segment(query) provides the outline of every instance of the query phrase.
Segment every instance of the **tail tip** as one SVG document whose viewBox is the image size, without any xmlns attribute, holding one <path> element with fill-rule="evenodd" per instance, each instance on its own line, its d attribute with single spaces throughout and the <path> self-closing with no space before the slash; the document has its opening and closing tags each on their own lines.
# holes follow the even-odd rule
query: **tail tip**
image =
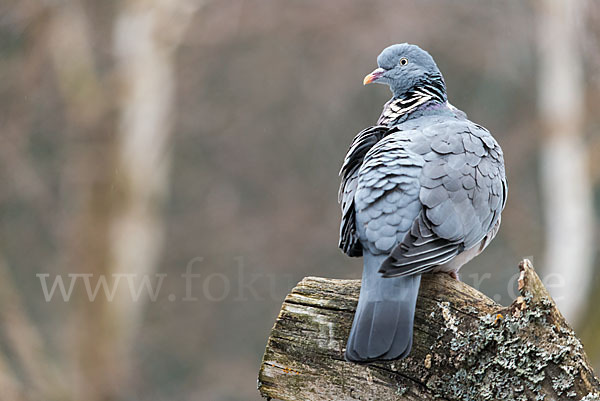
<svg viewBox="0 0 600 401">
<path fill-rule="evenodd" d="M 380 355 L 370 355 L 367 353 L 361 353 L 348 343 L 344 353 L 344 357 L 346 361 L 361 364 L 363 364 L 381 361 L 391 361 L 404 359 L 410 354 L 412 347 L 412 337 L 402 350 L 391 349 Z"/>
</svg>

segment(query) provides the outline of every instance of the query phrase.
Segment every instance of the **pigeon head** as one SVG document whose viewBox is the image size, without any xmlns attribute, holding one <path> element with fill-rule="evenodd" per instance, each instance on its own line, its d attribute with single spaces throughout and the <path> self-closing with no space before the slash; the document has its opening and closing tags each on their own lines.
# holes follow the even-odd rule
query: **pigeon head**
<svg viewBox="0 0 600 401">
<path fill-rule="evenodd" d="M 433 84 L 442 91 L 445 98 L 445 85 L 441 73 L 432 57 L 425 51 L 415 45 L 404 43 L 390 46 L 383 50 L 377 59 L 378 68 L 364 78 L 363 84 L 378 83 L 385 84 L 389 86 L 395 97 L 401 97 L 410 91 L 422 86 Z"/>
</svg>

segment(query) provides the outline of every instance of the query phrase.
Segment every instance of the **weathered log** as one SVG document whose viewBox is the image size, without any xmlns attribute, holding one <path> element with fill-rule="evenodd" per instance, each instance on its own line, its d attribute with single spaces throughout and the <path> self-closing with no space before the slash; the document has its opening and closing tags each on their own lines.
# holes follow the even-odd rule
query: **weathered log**
<svg viewBox="0 0 600 401">
<path fill-rule="evenodd" d="M 444 274 L 425 275 L 422 280 L 415 316 L 414 344 L 410 356 L 404 360 L 361 365 L 344 361 L 344 350 L 359 293 L 359 280 L 338 280 L 310 277 L 303 279 L 286 298 L 268 340 L 259 375 L 258 387 L 261 394 L 268 399 L 309 401 L 316 400 L 554 400 L 600 400 L 600 383 L 594 375 L 579 339 L 560 313 L 528 260 L 520 263 L 519 296 L 509 307 L 503 307 L 473 288 Z"/>
</svg>

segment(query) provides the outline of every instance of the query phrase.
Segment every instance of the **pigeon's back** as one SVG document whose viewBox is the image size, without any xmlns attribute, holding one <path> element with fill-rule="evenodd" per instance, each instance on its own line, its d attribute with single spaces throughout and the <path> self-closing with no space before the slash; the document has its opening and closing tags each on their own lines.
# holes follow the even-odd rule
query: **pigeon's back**
<svg viewBox="0 0 600 401">
<path fill-rule="evenodd" d="M 411 260 L 408 247 L 415 248 L 411 252 L 424 252 L 422 241 L 410 242 L 426 234 L 429 239 L 435 238 L 440 258 L 433 258 L 434 253 L 429 253 L 430 259 L 415 258 L 410 265 L 421 272 L 431 271 L 460 253 L 479 244 L 498 222 L 505 202 L 507 189 L 502 152 L 498 144 L 487 130 L 471 121 L 449 114 L 417 118 L 391 128 L 389 133 L 369 150 L 358 172 L 355 204 L 357 227 L 362 246 L 374 254 L 390 254 L 390 258 L 383 264 L 383 273 L 387 275 L 405 274 L 398 261 L 405 263 Z M 391 252 L 400 244 L 404 244 L 404 248 Z"/>
<path fill-rule="evenodd" d="M 379 79 L 390 86 L 395 95 L 385 106 L 378 125 L 362 131 L 353 141 L 342 168 L 342 182 L 340 193 L 343 215 L 340 236 L 340 247 L 351 256 L 364 256 L 364 263 L 361 292 L 346 351 L 348 360 L 362 362 L 403 358 L 410 353 L 415 308 L 421 273 L 444 271 L 456 277 L 460 267 L 482 251 L 496 234 L 507 195 L 507 189 L 502 152 L 498 144 L 485 128 L 468 120 L 465 115 L 447 102 L 443 79 L 429 55 L 412 45 L 395 45 L 385 50 L 379 58 L 380 67 L 364 79 L 366 83 Z M 420 67 L 411 71 L 411 60 Z"/>
</svg>

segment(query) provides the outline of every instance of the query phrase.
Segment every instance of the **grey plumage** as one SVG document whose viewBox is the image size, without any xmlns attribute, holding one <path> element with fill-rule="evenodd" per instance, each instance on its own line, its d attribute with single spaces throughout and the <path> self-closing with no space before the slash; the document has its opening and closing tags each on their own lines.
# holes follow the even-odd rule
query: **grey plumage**
<svg viewBox="0 0 600 401">
<path fill-rule="evenodd" d="M 365 129 L 354 139 L 341 169 L 342 181 L 339 198 L 342 208 L 342 222 L 340 232 L 340 247 L 350 256 L 364 256 L 364 266 L 361 293 L 346 351 L 347 359 L 359 362 L 403 358 L 410 352 L 414 311 L 421 274 L 434 271 L 457 272 L 461 266 L 484 249 L 496 233 L 500 222 L 500 214 L 506 202 L 507 190 L 502 152 L 498 144 L 486 129 L 468 120 L 465 115 L 447 102 L 443 79 L 432 58 L 416 46 L 403 44 L 387 48 L 378 59 L 377 78 L 390 86 L 394 96 L 385 106 L 377 126 Z"/>
<path fill-rule="evenodd" d="M 360 362 L 370 362 L 376 360 L 388 360 L 406 356 L 410 351 L 412 344 L 412 336 L 407 336 L 406 332 L 413 329 L 414 309 L 421 275 L 415 275 L 404 277 L 397 277 L 383 280 L 378 276 L 377 269 L 385 257 L 384 255 L 373 256 L 366 250 L 364 256 L 365 260 L 360 297 L 348 342 L 346 356 L 350 360 Z"/>
<path fill-rule="evenodd" d="M 340 240 L 339 245 L 342 250 L 350 256 L 362 256 L 362 249 L 355 231 L 355 220 L 354 195 L 358 181 L 358 170 L 368 150 L 376 144 L 388 132 L 388 127 L 384 126 L 374 126 L 361 131 L 354 139 L 351 145 L 342 167 L 340 171 L 343 181 L 338 194 L 338 202 L 340 202 L 342 209 L 342 223 L 340 229 Z"/>
</svg>

